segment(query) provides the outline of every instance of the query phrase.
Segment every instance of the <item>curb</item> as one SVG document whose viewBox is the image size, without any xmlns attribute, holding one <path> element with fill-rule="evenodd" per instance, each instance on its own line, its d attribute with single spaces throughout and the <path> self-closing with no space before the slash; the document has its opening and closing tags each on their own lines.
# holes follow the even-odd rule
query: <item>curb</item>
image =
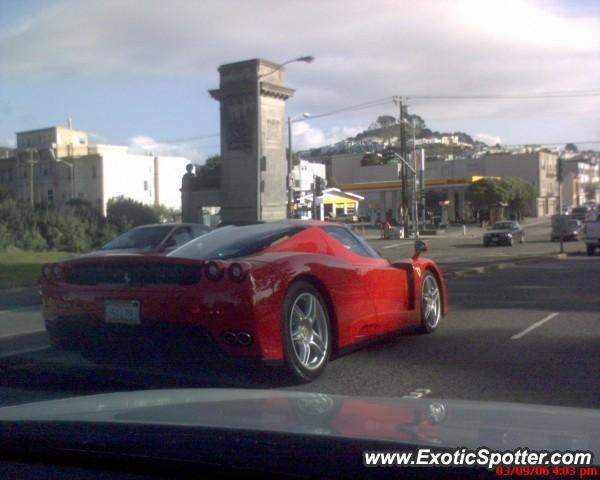
<svg viewBox="0 0 600 480">
<path fill-rule="evenodd" d="M 13 364 L 22 362 L 21 356 L 42 350 L 49 347 L 49 340 L 45 330 L 41 330 L 36 332 L 0 338 L 0 369 Z"/>
</svg>

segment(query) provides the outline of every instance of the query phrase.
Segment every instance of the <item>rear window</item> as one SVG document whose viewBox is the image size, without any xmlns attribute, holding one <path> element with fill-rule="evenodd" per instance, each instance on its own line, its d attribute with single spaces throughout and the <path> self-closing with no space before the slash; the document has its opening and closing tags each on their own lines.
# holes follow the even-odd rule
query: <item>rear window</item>
<svg viewBox="0 0 600 480">
<path fill-rule="evenodd" d="M 264 250 L 275 243 L 292 236 L 305 229 L 307 227 L 281 223 L 276 224 L 261 224 L 245 226 L 228 226 L 219 228 L 197 238 L 170 253 L 169 256 L 173 257 L 208 260 L 237 258 L 254 254 Z"/>
<path fill-rule="evenodd" d="M 151 227 L 139 227 L 131 230 L 121 235 L 105 245 L 100 250 L 132 249 L 147 250 L 156 248 L 165 238 L 173 228 L 173 226 L 153 226 Z"/>
<path fill-rule="evenodd" d="M 494 224 L 492 228 L 498 230 L 509 230 L 517 227 L 516 226 L 514 223 L 506 222 L 501 222 L 503 223 L 498 223 Z"/>
<path fill-rule="evenodd" d="M 379 255 L 373 248 L 347 228 L 334 226 L 325 226 L 321 229 L 326 232 L 341 243 L 348 249 L 358 255 L 368 257 L 379 257 Z"/>
</svg>

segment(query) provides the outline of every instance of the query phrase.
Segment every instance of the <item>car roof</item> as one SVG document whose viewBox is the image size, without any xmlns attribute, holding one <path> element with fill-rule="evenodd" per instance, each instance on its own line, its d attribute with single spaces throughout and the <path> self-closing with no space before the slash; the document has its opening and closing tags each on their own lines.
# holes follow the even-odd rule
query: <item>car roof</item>
<svg viewBox="0 0 600 480">
<path fill-rule="evenodd" d="M 186 226 L 207 226 L 203 224 L 199 223 L 193 223 L 189 222 L 183 223 L 172 222 L 169 222 L 165 223 L 158 223 L 142 225 L 133 228 L 143 228 L 158 227 L 163 226 L 167 227 Z"/>
</svg>

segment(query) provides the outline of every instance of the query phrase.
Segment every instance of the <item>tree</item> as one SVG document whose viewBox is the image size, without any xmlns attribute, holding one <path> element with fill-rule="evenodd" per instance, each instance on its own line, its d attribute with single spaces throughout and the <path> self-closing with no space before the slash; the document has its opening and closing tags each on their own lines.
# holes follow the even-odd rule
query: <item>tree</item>
<svg viewBox="0 0 600 480">
<path fill-rule="evenodd" d="M 585 194 L 587 200 L 595 200 L 596 192 L 596 191 L 600 189 L 600 182 L 590 182 L 585 184 L 583 188 L 584 188 Z"/>
<path fill-rule="evenodd" d="M 369 166 L 380 165 L 382 162 L 382 158 L 378 155 L 374 153 L 367 153 L 362 157 L 361 162 L 361 166 Z"/>
<path fill-rule="evenodd" d="M 379 117 L 378 115 L 376 122 L 379 126 L 383 128 L 387 128 L 396 124 L 396 119 L 394 116 L 388 115 L 380 115 Z"/>
<path fill-rule="evenodd" d="M 576 145 L 572 143 L 567 143 L 565 146 L 565 151 L 576 153 L 578 152 L 578 149 Z"/>
<path fill-rule="evenodd" d="M 110 222 L 117 226 L 118 230 L 121 231 L 137 226 L 147 224 L 157 223 L 161 220 L 152 207 L 132 199 L 121 196 L 109 199 L 107 206 L 107 217 Z"/>
<path fill-rule="evenodd" d="M 471 184 L 466 190 L 465 197 L 475 208 L 488 210 L 492 207 L 507 201 L 509 194 L 509 187 L 501 180 L 489 178 L 483 178 Z"/>
<path fill-rule="evenodd" d="M 501 179 L 508 191 L 508 198 L 507 198 L 509 209 L 515 214 L 516 218 L 520 220 L 524 215 L 528 205 L 532 202 L 536 195 L 536 191 L 533 185 L 522 178 L 516 177 L 508 177 Z"/>
<path fill-rule="evenodd" d="M 205 164 L 196 168 L 196 174 L 198 178 L 198 185 L 204 187 L 217 187 L 220 185 L 221 167 L 221 159 L 220 155 L 214 155 L 207 158 Z"/>
</svg>

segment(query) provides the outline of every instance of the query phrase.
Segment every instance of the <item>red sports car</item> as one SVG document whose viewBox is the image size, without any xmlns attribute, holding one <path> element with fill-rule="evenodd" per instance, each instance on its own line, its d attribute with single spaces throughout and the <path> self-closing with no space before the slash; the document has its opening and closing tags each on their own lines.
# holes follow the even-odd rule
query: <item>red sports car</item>
<svg viewBox="0 0 600 480">
<path fill-rule="evenodd" d="M 285 221 L 276 223 L 221 227 L 163 256 L 117 254 L 98 257 L 82 257 L 44 266 L 41 281 L 44 319 L 52 344 L 58 348 L 79 350 L 92 338 L 99 343 L 117 337 L 139 344 L 142 333 L 159 333 L 158 348 L 167 347 L 169 334 L 176 330 L 198 333 L 200 338 L 228 355 L 256 359 L 270 363 L 284 362 L 294 376 L 308 382 L 321 374 L 330 358 L 389 332 L 415 328 L 424 333 L 433 332 L 447 311 L 447 296 L 442 274 L 434 262 L 418 256 L 427 246 L 417 240 L 415 256 L 405 261 L 392 263 L 382 257 L 368 244 L 345 225 L 308 221 Z"/>
</svg>

